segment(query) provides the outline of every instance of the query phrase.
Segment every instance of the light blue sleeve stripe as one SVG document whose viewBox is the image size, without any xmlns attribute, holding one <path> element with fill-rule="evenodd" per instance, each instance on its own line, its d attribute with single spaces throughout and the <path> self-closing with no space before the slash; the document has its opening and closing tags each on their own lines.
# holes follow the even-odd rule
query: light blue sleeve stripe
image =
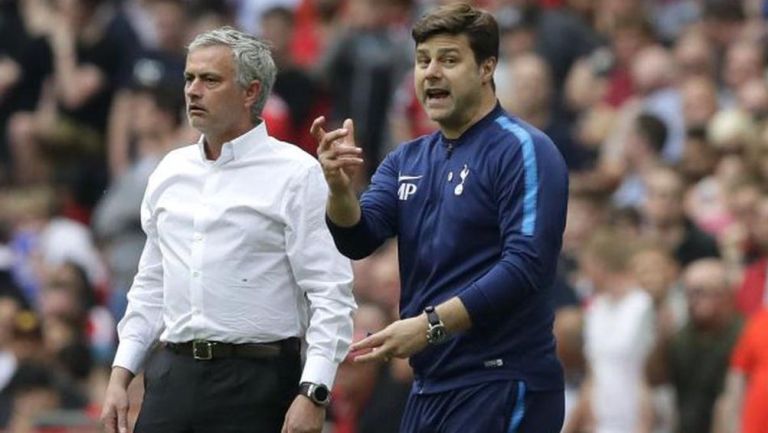
<svg viewBox="0 0 768 433">
<path fill-rule="evenodd" d="M 532 138 L 529 132 L 517 125 L 512 123 L 508 118 L 501 116 L 494 120 L 504 129 L 514 134 L 521 143 L 523 155 L 525 189 L 523 201 L 523 210 L 522 233 L 529 236 L 533 235 L 535 230 L 537 202 L 538 198 L 538 173 L 535 150 Z"/>
<path fill-rule="evenodd" d="M 525 399 L 526 387 L 524 382 L 520 381 L 518 383 L 517 395 L 514 407 L 509 426 L 507 433 L 516 433 L 517 430 L 521 423 L 525 413 Z"/>
</svg>

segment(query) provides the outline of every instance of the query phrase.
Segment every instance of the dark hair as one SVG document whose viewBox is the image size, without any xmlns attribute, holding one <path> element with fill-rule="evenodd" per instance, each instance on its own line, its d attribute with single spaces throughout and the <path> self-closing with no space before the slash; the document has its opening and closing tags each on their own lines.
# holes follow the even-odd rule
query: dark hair
<svg viewBox="0 0 768 433">
<path fill-rule="evenodd" d="M 653 114 L 643 113 L 637 117 L 635 125 L 638 132 L 647 142 L 655 153 L 661 152 L 667 139 L 668 133 L 667 127 L 663 121 Z"/>
<path fill-rule="evenodd" d="M 464 34 L 468 36 L 470 47 L 474 54 L 476 62 L 479 64 L 489 58 L 498 58 L 499 48 L 499 27 L 494 17 L 489 13 L 483 10 L 474 8 L 466 3 L 458 3 L 440 7 L 422 16 L 414 25 L 412 31 L 412 37 L 416 44 L 421 43 L 436 35 L 442 34 L 459 35 Z"/>
</svg>

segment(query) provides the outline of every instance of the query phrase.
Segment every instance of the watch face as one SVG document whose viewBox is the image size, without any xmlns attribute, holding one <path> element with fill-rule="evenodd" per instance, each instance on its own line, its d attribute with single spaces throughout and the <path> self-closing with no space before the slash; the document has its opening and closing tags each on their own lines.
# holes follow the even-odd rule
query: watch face
<svg viewBox="0 0 768 433">
<path fill-rule="evenodd" d="M 427 336 L 428 343 L 433 344 L 437 344 L 441 343 L 447 339 L 447 334 L 443 326 L 434 326 L 429 329 Z"/>
<path fill-rule="evenodd" d="M 318 402 L 325 402 L 328 400 L 329 396 L 329 391 L 327 387 L 323 386 L 318 386 L 314 388 L 313 395 L 314 399 Z"/>
</svg>

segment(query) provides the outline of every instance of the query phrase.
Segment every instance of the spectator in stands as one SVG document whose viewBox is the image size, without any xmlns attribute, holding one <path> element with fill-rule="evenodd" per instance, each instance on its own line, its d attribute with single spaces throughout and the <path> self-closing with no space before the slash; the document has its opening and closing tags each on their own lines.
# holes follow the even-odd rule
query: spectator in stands
<svg viewBox="0 0 768 433">
<path fill-rule="evenodd" d="M 733 308 L 733 293 L 725 265 L 717 259 L 701 259 L 691 263 L 684 271 L 683 282 L 688 305 L 689 323 L 669 340 L 660 340 L 649 367 L 650 379 L 655 383 L 671 382 L 675 390 L 677 418 L 677 432 L 708 432 L 712 430 L 715 403 L 723 388 L 731 352 L 742 329 L 742 321 Z"/>
<path fill-rule="evenodd" d="M 179 98 L 183 91 L 184 47 L 187 42 L 187 30 L 185 9 L 182 0 L 153 0 L 145 9 L 155 43 L 151 47 L 147 46 L 139 48 L 134 58 L 127 62 L 117 79 L 115 97 L 111 107 L 107 140 L 108 161 L 110 174 L 113 181 L 130 168 L 137 154 L 140 160 L 142 150 L 136 148 L 135 137 L 131 136 L 133 115 L 137 113 L 133 99 L 142 97 L 146 90 L 154 88 L 164 88 L 169 106 Z"/>
<path fill-rule="evenodd" d="M 107 126 L 107 120 L 117 78 L 123 66 L 122 61 L 131 58 L 137 42 L 109 25 L 114 12 L 104 0 L 57 0 L 50 5 L 48 10 L 41 11 L 50 52 L 52 86 L 49 92 L 44 93 L 40 102 L 46 108 L 33 115 L 27 114 L 15 116 L 10 120 L 12 150 L 16 162 L 17 180 L 38 181 L 46 179 L 47 174 L 35 171 L 40 167 L 40 157 L 46 153 L 41 150 L 40 136 L 56 137 L 70 133 L 81 137 L 82 141 L 70 143 L 71 147 L 61 150 L 67 153 L 76 155 L 76 172 L 87 172 L 88 182 L 79 186 L 87 196 L 83 196 L 80 205 L 90 207 L 106 183 L 105 150 L 104 142 Z M 115 52 L 124 54 L 116 57 Z"/>
<path fill-rule="evenodd" d="M 327 97 L 321 90 L 319 85 L 306 69 L 300 67 L 295 63 L 290 45 L 294 37 L 294 12 L 285 7 L 276 7 L 265 10 L 261 19 L 261 36 L 271 43 L 271 49 L 278 71 L 274 89 L 274 94 L 282 99 L 287 106 L 289 117 L 286 141 L 297 144 L 311 154 L 315 154 L 316 144 L 309 133 L 312 119 L 320 115 L 327 114 L 329 102 Z"/>
<path fill-rule="evenodd" d="M 633 274 L 640 287 L 648 293 L 652 298 L 656 323 L 657 338 L 662 339 L 669 337 L 681 329 L 688 320 L 687 305 L 684 292 L 679 280 L 680 276 L 680 266 L 670 251 L 660 245 L 650 242 L 640 242 L 632 256 L 630 264 Z"/>
<path fill-rule="evenodd" d="M 714 239 L 702 231 L 689 221 L 684 213 L 683 202 L 684 186 L 681 176 L 672 169 L 665 167 L 658 167 L 645 174 L 644 179 L 646 190 L 646 197 L 640 209 L 641 213 L 641 235 L 659 243 L 670 250 L 682 267 L 699 258 L 719 256 L 718 246 Z"/>
<path fill-rule="evenodd" d="M 553 108 L 554 91 L 551 70 L 543 57 L 533 53 L 526 53 L 504 61 L 504 69 L 508 83 L 504 92 L 499 88 L 498 95 L 500 103 L 511 113 L 545 132 L 553 141 L 563 155 L 569 168 L 573 167 L 578 168 L 584 166 L 586 157 L 583 151 L 571 137 L 569 125 L 563 113 Z M 498 72 L 495 77 L 500 78 Z"/>
<path fill-rule="evenodd" d="M 39 428 L 38 422 L 45 413 L 58 409 L 62 403 L 62 397 L 61 392 L 56 383 L 55 372 L 50 370 L 45 364 L 26 363 L 21 365 L 15 375 L 11 386 L 14 396 L 13 413 L 8 426 L 9 431 L 16 433 L 35 433 Z"/>
<path fill-rule="evenodd" d="M 763 49 L 763 43 L 746 39 L 740 39 L 733 42 L 727 46 L 723 68 L 723 85 L 721 97 L 724 101 L 725 106 L 733 106 L 736 102 L 736 98 L 739 88 L 743 85 L 754 79 L 764 80 L 765 69 L 766 65 L 765 56 Z"/>
<path fill-rule="evenodd" d="M 682 175 L 685 182 L 692 185 L 714 172 L 715 167 L 719 156 L 716 151 L 707 141 L 707 136 L 706 129 L 702 128 L 689 128 L 686 132 L 686 136 L 681 157 L 676 166 L 676 170 Z"/>
<path fill-rule="evenodd" d="M 702 76 L 711 78 L 715 77 L 717 72 L 715 52 L 713 48 L 708 42 L 705 36 L 699 27 L 693 26 L 685 30 L 679 38 L 674 43 L 674 54 L 679 73 L 681 77 Z"/>
<path fill-rule="evenodd" d="M 708 123 L 718 110 L 719 104 L 716 85 L 713 77 L 697 76 L 691 76 L 683 79 L 678 85 L 681 93 L 682 101 L 682 113 L 685 125 L 687 129 L 698 128 L 707 129 Z"/>
<path fill-rule="evenodd" d="M 42 34 L 44 25 L 40 25 L 39 15 L 44 13 L 44 3 L 29 1 L 0 1 L 0 15 L 2 19 L 0 31 L 0 165 L 3 171 L 2 180 L 8 181 L 13 179 L 13 174 L 22 175 L 16 168 L 18 161 L 11 159 L 11 152 L 8 133 L 14 128 L 10 119 L 19 117 L 20 113 L 30 114 L 36 109 L 46 77 L 51 68 L 48 47 Z M 31 177 L 34 173 L 26 174 Z"/>
<path fill-rule="evenodd" d="M 321 60 L 318 69 L 319 74 L 327 85 L 332 106 L 329 121 L 335 124 L 347 118 L 353 119 L 358 140 L 365 153 L 369 177 L 382 159 L 390 141 L 388 117 L 396 89 L 412 62 L 411 45 L 407 33 L 400 28 L 396 18 L 404 2 L 387 2 L 380 0 L 351 0 L 348 5 L 346 21 L 348 26 L 340 37 L 334 40 Z"/>
<path fill-rule="evenodd" d="M 650 432 L 652 417 L 648 387 L 644 373 L 644 367 L 655 338 L 655 330 L 653 324 L 653 306 L 651 297 L 637 285 L 629 267 L 632 252 L 629 245 L 615 230 L 605 229 L 595 233 L 585 247 L 581 262 L 584 271 L 591 279 L 596 292 L 585 313 L 584 341 L 588 372 L 577 407 L 564 431 L 573 432 L 594 429 L 593 431 Z"/>
<path fill-rule="evenodd" d="M 146 237 L 141 230 L 139 210 L 149 176 L 163 157 L 182 142 L 181 131 L 184 104 L 181 90 L 166 86 L 160 82 L 152 86 L 139 87 L 131 92 L 129 111 L 130 115 L 129 136 L 135 149 L 136 157 L 122 173 L 115 177 L 94 210 L 91 226 L 103 252 L 110 269 L 112 293 L 109 301 L 116 317 L 122 316 L 125 300 L 125 294 L 133 279 Z"/>
<path fill-rule="evenodd" d="M 646 200 L 646 191 L 643 179 L 646 174 L 662 163 L 661 155 L 668 135 L 668 129 L 664 122 L 653 114 L 641 113 L 635 118 L 625 143 L 624 158 L 624 172 L 621 183 L 612 195 L 612 202 L 617 207 L 632 207 L 637 208 Z"/>
</svg>

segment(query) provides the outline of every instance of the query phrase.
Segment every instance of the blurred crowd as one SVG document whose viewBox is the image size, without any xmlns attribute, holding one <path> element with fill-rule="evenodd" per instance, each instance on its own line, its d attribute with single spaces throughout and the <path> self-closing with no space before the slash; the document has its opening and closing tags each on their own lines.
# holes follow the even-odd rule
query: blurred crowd
<svg viewBox="0 0 768 433">
<path fill-rule="evenodd" d="M 548 133 L 562 152 L 572 174 L 568 218 L 557 282 L 552 294 L 558 351 L 566 372 L 566 433 L 765 433 L 768 429 L 768 219 L 768 0 L 478 0 L 474 3 L 493 12 L 502 30 L 501 53 L 495 79 L 499 101 L 507 110 Z M 317 115 L 326 115 L 334 125 L 351 116 L 369 168 L 358 177 L 361 190 L 382 157 L 401 142 L 435 130 L 413 93 L 411 23 L 424 11 L 446 0 L 0 0 L 0 432 L 98 432 L 95 423 L 115 346 L 115 324 L 122 314 L 144 240 L 139 221 L 139 206 L 149 174 L 168 150 L 197 141 L 184 116 L 183 77 L 186 45 L 198 32 L 229 24 L 269 39 L 280 72 L 263 114 L 270 134 L 315 153 L 308 126 Z M 327 433 L 395 433 L 412 377 L 406 361 L 364 366 L 346 360 L 340 367 L 328 416 Z M 354 263 L 359 311 L 355 319 L 356 339 L 386 326 L 396 317 L 399 291 L 396 244 L 390 243 L 370 258 Z M 141 378 L 131 388 L 134 417 L 142 398 Z"/>
</svg>

